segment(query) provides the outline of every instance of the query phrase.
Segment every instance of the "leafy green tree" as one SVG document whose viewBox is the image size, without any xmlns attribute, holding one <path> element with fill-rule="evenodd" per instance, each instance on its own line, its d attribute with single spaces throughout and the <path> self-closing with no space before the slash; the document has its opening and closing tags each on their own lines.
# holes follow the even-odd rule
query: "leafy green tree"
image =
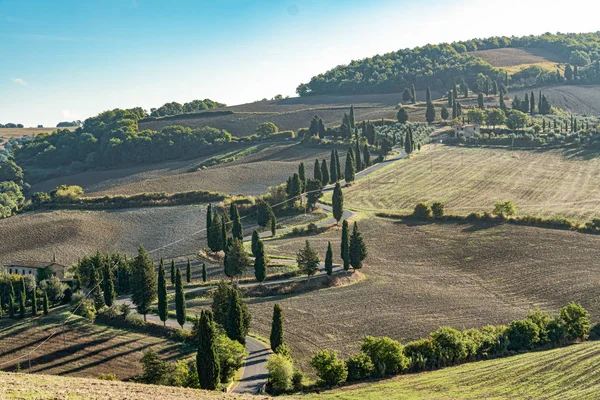
<svg viewBox="0 0 600 400">
<path fill-rule="evenodd" d="M 262 282 L 266 279 L 267 273 L 267 263 L 265 255 L 264 245 L 262 241 L 259 239 L 256 246 L 255 260 L 254 265 L 254 269 L 255 277 L 258 282 Z"/>
<path fill-rule="evenodd" d="M 332 198 L 332 205 L 333 215 L 336 220 L 338 225 L 343 215 L 344 210 L 343 197 L 343 193 L 339 182 L 336 182 L 333 193 Z"/>
<path fill-rule="evenodd" d="M 332 249 L 331 242 L 328 242 L 328 247 L 326 252 L 325 261 L 325 269 L 328 276 L 331 276 L 333 272 L 333 253 Z"/>
<path fill-rule="evenodd" d="M 565 328 L 566 336 L 571 340 L 578 340 L 576 339 L 584 340 L 588 337 L 590 329 L 589 313 L 578 303 L 571 302 L 560 310 L 560 318 Z"/>
<path fill-rule="evenodd" d="M 494 209 L 491 214 L 493 214 L 500 217 L 508 217 L 515 216 L 517 213 L 516 209 L 514 205 L 511 201 L 506 201 L 504 202 L 496 202 L 495 205 Z"/>
<path fill-rule="evenodd" d="M 528 116 L 523 112 L 516 110 L 512 110 L 507 120 L 507 126 L 511 129 L 521 129 L 528 125 L 530 120 Z"/>
<path fill-rule="evenodd" d="M 321 170 L 321 166 L 318 160 L 319 159 L 316 159 L 314 164 L 313 177 L 315 179 L 321 181 L 323 180 L 323 178 Z M 329 180 L 329 174 L 328 174 L 326 179 Z"/>
<path fill-rule="evenodd" d="M 444 204 L 440 202 L 436 202 L 432 204 L 431 209 L 434 218 L 438 219 L 442 219 L 444 215 Z"/>
<path fill-rule="evenodd" d="M 366 336 L 361 344 L 361 350 L 370 357 L 375 367 L 375 375 L 381 377 L 396 374 L 402 372 L 408 368 L 410 360 L 403 354 L 404 347 L 398 342 L 386 337 L 382 337 L 378 338 L 370 336 Z"/>
<path fill-rule="evenodd" d="M 184 292 L 183 285 L 183 281 L 181 272 L 179 268 L 177 268 L 176 273 L 175 293 L 176 315 L 177 320 L 182 329 L 186 320 L 186 305 Z"/>
<path fill-rule="evenodd" d="M 452 365 L 461 361 L 465 360 L 468 354 L 466 343 L 461 332 L 455 329 L 448 327 L 442 327 L 430 334 L 433 347 L 437 357 L 443 365 Z"/>
<path fill-rule="evenodd" d="M 152 309 L 152 305 L 157 297 L 157 279 L 153 263 L 143 246 L 140 245 L 137 256 L 133 259 L 132 266 L 132 294 L 131 298 L 134 305 L 136 306 L 137 312 L 143 315 L 146 322 L 146 316 Z"/>
<path fill-rule="evenodd" d="M 232 203 L 230 206 L 230 219 L 232 222 L 232 236 L 234 239 L 243 240 L 243 230 L 242 225 L 237 207 Z"/>
<path fill-rule="evenodd" d="M 322 191 L 323 187 L 321 182 L 313 179 L 309 179 L 307 185 L 307 209 L 314 209 L 319 199 L 322 195 Z"/>
<path fill-rule="evenodd" d="M 174 285 L 175 285 L 175 278 L 176 280 L 175 272 L 176 268 L 175 267 L 175 262 L 172 258 L 171 265 L 170 274 L 171 284 Z"/>
<path fill-rule="evenodd" d="M 336 164 L 336 155 L 334 151 L 335 150 L 331 150 L 330 161 L 331 170 L 330 171 L 330 178 L 329 183 L 334 183 L 338 181 L 338 178 Z"/>
<path fill-rule="evenodd" d="M 268 226 L 270 221 L 274 216 L 272 208 L 267 202 L 263 201 L 259 201 L 257 204 L 257 221 L 258 225 L 264 228 Z"/>
<path fill-rule="evenodd" d="M 288 199 L 300 198 L 300 196 L 302 192 L 302 185 L 298 174 L 296 172 L 292 177 L 290 181 L 290 183 L 288 191 Z"/>
<path fill-rule="evenodd" d="M 573 79 L 573 70 L 571 66 L 572 65 L 567 64 L 565 67 L 565 69 L 564 76 L 567 81 L 572 81 Z"/>
<path fill-rule="evenodd" d="M 316 371 L 317 375 L 322 383 L 329 387 L 342 384 L 346 381 L 348 374 L 346 363 L 342 360 L 339 360 L 336 352 L 328 350 L 321 350 L 311 359 L 311 365 Z"/>
<path fill-rule="evenodd" d="M 216 329 L 214 325 L 212 312 L 203 310 L 201 313 L 198 336 L 197 369 L 200 388 L 207 390 L 214 390 L 218 388 L 220 380 L 220 368 L 216 345 Z"/>
<path fill-rule="evenodd" d="M 188 257 L 187 261 L 186 270 L 186 281 L 188 284 L 191 283 L 192 274 L 191 267 L 190 259 Z"/>
<path fill-rule="evenodd" d="M 354 108 L 352 104 L 350 109 L 349 116 L 349 128 L 353 131 L 354 131 L 355 125 L 355 123 Z"/>
<path fill-rule="evenodd" d="M 320 172 L 321 170 L 321 177 L 320 181 L 323 187 L 327 186 L 329 182 L 329 178 L 330 174 L 327 163 L 325 159 L 323 159 L 321 165 Z"/>
<path fill-rule="evenodd" d="M 513 321 L 508 327 L 506 333 L 509 343 L 509 350 L 517 351 L 528 350 L 534 347 L 539 342 L 539 327 L 529 319 Z"/>
<path fill-rule="evenodd" d="M 347 367 L 348 371 L 347 381 L 355 381 L 364 380 L 369 378 L 373 375 L 375 371 L 375 367 L 370 357 L 366 353 L 360 352 L 349 358 L 346 362 Z"/>
<path fill-rule="evenodd" d="M 348 271 L 350 266 L 350 247 L 349 226 L 347 220 L 344 220 L 342 224 L 341 248 L 341 256 L 343 263 L 344 270 Z"/>
<path fill-rule="evenodd" d="M 411 90 L 409 88 L 405 88 L 403 92 L 402 98 L 404 102 L 412 102 L 413 99 Z"/>
<path fill-rule="evenodd" d="M 297 262 L 299 270 L 305 273 L 309 278 L 316 273 L 317 273 L 320 261 L 320 260 L 317 254 L 311 246 L 308 240 L 306 240 L 304 248 L 298 251 L 296 257 Z"/>
<path fill-rule="evenodd" d="M 277 352 L 278 347 L 284 344 L 284 328 L 283 311 L 281 306 L 276 303 L 274 307 L 272 322 L 270 337 L 270 345 L 272 352 Z"/>
<path fill-rule="evenodd" d="M 166 321 L 168 318 L 168 312 L 167 289 L 166 276 L 163 259 L 161 258 L 159 265 L 157 294 L 158 300 L 158 312 L 160 320 L 162 321 L 164 326 L 166 326 Z"/>
<path fill-rule="evenodd" d="M 441 109 L 441 118 L 444 120 L 448 120 L 449 116 L 449 112 L 447 107 L 445 106 L 447 105 L 443 105 Z"/>
<path fill-rule="evenodd" d="M 264 122 L 256 127 L 254 133 L 263 138 L 267 138 L 275 134 L 279 131 L 279 129 L 274 123 L 270 122 Z"/>
<path fill-rule="evenodd" d="M 355 179 L 355 170 L 356 172 L 354 153 L 352 149 L 353 148 L 350 148 L 346 156 L 345 168 L 345 172 L 344 177 L 346 182 L 349 183 L 354 181 Z"/>
<path fill-rule="evenodd" d="M 398 122 L 403 124 L 404 123 L 408 122 L 409 118 L 409 115 L 407 111 L 404 107 L 400 107 L 399 111 L 398 109 L 397 118 Z"/>
<path fill-rule="evenodd" d="M 104 299 L 104 302 L 107 307 L 112 307 L 114 300 L 116 296 L 114 284 L 114 279 L 111 266 L 109 262 L 105 262 L 103 276 L 103 282 L 102 286 Z"/>
<path fill-rule="evenodd" d="M 202 278 L 203 282 L 206 282 L 207 280 L 207 276 L 206 265 L 204 262 L 202 265 Z"/>
<path fill-rule="evenodd" d="M 268 380 L 275 394 L 289 392 L 293 387 L 292 381 L 294 373 L 294 369 L 293 364 L 290 358 L 280 354 L 275 353 L 268 358 L 266 367 L 268 371 Z"/>
<path fill-rule="evenodd" d="M 430 124 L 434 122 L 436 118 L 436 113 L 434 105 L 431 103 L 427 103 L 425 117 L 426 115 L 426 121 Z"/>
<path fill-rule="evenodd" d="M 260 237 L 258 232 L 255 230 L 254 230 L 252 235 L 251 242 L 251 251 L 253 256 L 256 256 L 257 254 L 257 250 L 258 242 L 260 241 Z"/>
<path fill-rule="evenodd" d="M 467 118 L 473 123 L 479 125 L 484 125 L 485 123 L 486 114 L 484 110 L 480 109 L 472 109 L 467 112 Z"/>
<path fill-rule="evenodd" d="M 229 277 L 239 279 L 247 270 L 251 263 L 242 241 L 238 239 L 233 239 L 228 247 L 226 251 L 225 268 L 225 274 Z"/>
<path fill-rule="evenodd" d="M 357 223 L 355 220 L 353 227 L 353 231 L 350 238 L 349 251 L 350 264 L 353 268 L 355 270 L 361 269 L 363 261 L 367 257 L 368 253 L 366 245 L 358 229 Z"/>
<path fill-rule="evenodd" d="M 507 120 L 505 112 L 501 109 L 491 109 L 487 111 L 487 117 L 486 115 L 487 124 L 492 126 L 495 129 L 497 125 L 498 126 L 503 125 L 505 124 Z"/>
</svg>

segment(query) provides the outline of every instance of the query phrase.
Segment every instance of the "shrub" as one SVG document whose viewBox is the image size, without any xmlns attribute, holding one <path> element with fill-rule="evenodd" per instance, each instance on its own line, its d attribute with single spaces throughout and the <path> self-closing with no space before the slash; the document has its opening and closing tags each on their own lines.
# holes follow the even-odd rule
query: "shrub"
<svg viewBox="0 0 600 400">
<path fill-rule="evenodd" d="M 130 305 L 126 303 L 124 303 L 119 306 L 119 311 L 124 319 L 127 319 L 127 316 L 130 314 L 131 310 Z"/>
<path fill-rule="evenodd" d="M 388 337 L 383 337 L 377 338 L 370 336 L 366 336 L 361 345 L 361 350 L 370 357 L 375 367 L 376 375 L 380 377 L 399 373 L 407 369 L 409 365 L 409 360 L 403 353 L 404 347 L 398 342 L 393 340 Z"/>
<path fill-rule="evenodd" d="M 288 392 L 293 388 L 292 380 L 294 373 L 294 368 L 291 360 L 288 358 L 278 354 L 273 354 L 268 358 L 266 367 L 268 371 L 268 382 L 274 394 Z"/>
<path fill-rule="evenodd" d="M 303 380 L 304 382 L 304 377 L 303 373 L 299 370 L 295 369 L 293 374 L 292 377 L 292 382 L 293 390 L 296 391 L 301 391 L 304 389 L 304 385 Z"/>
<path fill-rule="evenodd" d="M 283 343 L 276 348 L 275 353 L 279 354 L 283 356 L 291 359 L 291 350 L 289 346 L 287 344 Z"/>
<path fill-rule="evenodd" d="M 479 330 L 475 329 L 469 329 L 462 332 L 463 342 L 464 340 L 466 351 L 466 359 L 472 361 L 478 356 L 480 348 L 482 344 L 484 339 L 484 335 Z"/>
<path fill-rule="evenodd" d="M 116 375 L 113 373 L 109 373 L 105 374 L 101 374 L 98 379 L 100 380 L 111 381 L 117 381 Z"/>
<path fill-rule="evenodd" d="M 514 216 L 517 214 L 516 209 L 514 205 L 511 201 L 506 201 L 504 202 L 496 202 L 492 214 L 503 218 Z"/>
<path fill-rule="evenodd" d="M 442 327 L 430 334 L 435 353 L 442 365 L 451 365 L 466 359 L 467 355 L 467 348 L 461 332 L 455 329 L 448 327 Z"/>
<path fill-rule="evenodd" d="M 128 314 L 125 318 L 126 321 L 133 327 L 142 327 L 146 325 L 146 323 L 140 315 L 136 314 Z"/>
<path fill-rule="evenodd" d="M 418 204 L 417 204 L 414 210 L 413 215 L 415 218 L 422 219 L 428 219 L 432 217 L 432 211 L 428 204 L 424 203 L 420 203 Z"/>
<path fill-rule="evenodd" d="M 546 327 L 546 332 L 547 338 L 549 343 L 554 344 L 558 344 L 563 341 L 566 337 L 566 332 L 564 326 L 559 319 L 552 318 L 548 323 Z"/>
<path fill-rule="evenodd" d="M 192 338 L 192 332 L 188 329 L 180 328 L 182 329 L 177 328 L 179 329 L 176 329 L 171 333 L 173 340 L 181 342 L 190 342 Z"/>
<path fill-rule="evenodd" d="M 539 328 L 535 323 L 528 319 L 513 321 L 508 327 L 506 333 L 509 343 L 508 350 L 517 351 L 528 350 L 534 347 L 534 345 L 538 343 L 539 339 Z"/>
<path fill-rule="evenodd" d="M 590 334 L 589 338 L 592 340 L 600 340 L 600 323 L 596 323 L 596 324 L 592 326 L 590 330 Z"/>
<path fill-rule="evenodd" d="M 82 300 L 81 304 L 77 310 L 77 313 L 85 318 L 87 318 L 91 324 L 93 324 L 95 320 L 96 316 L 96 308 L 93 300 L 91 299 L 84 299 L 86 300 Z"/>
<path fill-rule="evenodd" d="M 159 358 L 157 354 L 153 349 L 146 350 L 141 360 L 144 373 L 137 379 L 143 383 L 161 385 L 172 386 L 175 370 L 175 366 Z"/>
<path fill-rule="evenodd" d="M 444 204 L 439 202 L 436 202 L 435 204 L 434 202 L 431 208 L 433 215 L 434 218 L 439 219 L 443 218 L 444 214 Z"/>
<path fill-rule="evenodd" d="M 236 341 L 232 340 L 226 335 L 221 334 L 217 336 L 216 345 L 220 368 L 221 383 L 226 383 L 233 379 L 235 372 L 244 365 L 244 359 L 247 354 L 243 345 Z"/>
<path fill-rule="evenodd" d="M 584 340 L 589 336 L 590 328 L 589 313 L 578 303 L 571 302 L 560 310 L 560 318 L 564 325 L 565 329 L 566 337 L 571 340 L 575 340 L 579 339 Z"/>
<path fill-rule="evenodd" d="M 422 339 L 407 343 L 404 348 L 404 354 L 410 358 L 412 371 L 417 371 L 434 368 L 436 359 L 435 354 L 435 350 L 431 339 Z"/>
<path fill-rule="evenodd" d="M 533 322 L 538 327 L 539 335 L 539 340 L 537 344 L 541 346 L 545 345 L 549 342 L 547 326 L 551 320 L 550 316 L 546 313 L 542 312 L 537 306 L 535 309 L 531 310 L 527 318 L 529 320 Z"/>
<path fill-rule="evenodd" d="M 317 376 L 320 378 L 320 383 L 324 384 L 327 386 L 333 386 L 341 384 L 345 382 L 348 375 L 348 370 L 345 362 L 338 359 L 337 353 L 335 351 L 325 350 L 321 350 L 312 358 L 311 365 L 316 371 Z"/>
<path fill-rule="evenodd" d="M 264 122 L 256 127 L 255 129 L 255 133 L 261 137 L 266 138 L 278 132 L 278 128 L 274 123 L 270 122 Z"/>
<path fill-rule="evenodd" d="M 112 319 L 116 318 L 118 314 L 118 311 L 116 306 L 108 307 L 104 306 L 101 310 L 98 311 L 98 315 L 101 315 L 106 317 Z"/>
<path fill-rule="evenodd" d="M 478 356 L 484 358 L 502 354 L 508 349 L 509 342 L 505 334 L 507 327 L 503 325 L 495 326 L 487 325 L 480 330 L 483 336 L 478 353 Z"/>
</svg>

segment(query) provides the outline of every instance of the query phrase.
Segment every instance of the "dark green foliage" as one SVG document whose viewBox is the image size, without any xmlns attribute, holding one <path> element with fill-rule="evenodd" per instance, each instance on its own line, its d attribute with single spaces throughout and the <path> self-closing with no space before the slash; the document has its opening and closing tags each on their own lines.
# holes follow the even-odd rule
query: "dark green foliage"
<svg viewBox="0 0 600 400">
<path fill-rule="evenodd" d="M 176 315 L 179 325 L 183 328 L 186 320 L 186 305 L 184 292 L 183 281 L 181 272 L 179 268 L 177 268 L 176 273 L 175 291 L 175 295 Z"/>
<path fill-rule="evenodd" d="M 157 283 L 158 283 L 157 291 L 158 303 L 158 312 L 160 320 L 163 321 L 164 326 L 166 326 L 166 321 L 168 318 L 168 311 L 167 290 L 167 286 L 165 273 L 164 262 L 162 258 L 161 258 L 159 266 L 158 277 Z"/>
<path fill-rule="evenodd" d="M 251 251 L 253 256 L 256 256 L 257 254 L 257 247 L 260 240 L 260 238 L 259 233 L 255 230 L 254 230 L 252 235 L 251 242 Z"/>
<path fill-rule="evenodd" d="M 534 347 L 539 340 L 539 328 L 535 323 L 528 319 L 513 321 L 508 327 L 506 333 L 509 343 L 509 350 L 517 351 L 528 350 Z"/>
<path fill-rule="evenodd" d="M 404 102 L 412 102 L 413 99 L 412 92 L 409 88 L 405 88 L 403 92 L 402 98 Z"/>
<path fill-rule="evenodd" d="M 343 193 L 339 182 L 336 182 L 333 193 L 332 198 L 332 203 L 333 215 L 336 220 L 338 224 L 341 219 L 343 215 L 344 208 L 343 199 Z"/>
<path fill-rule="evenodd" d="M 225 261 L 224 263 L 225 275 L 232 278 L 239 278 L 245 273 L 251 264 L 251 262 L 246 251 L 242 240 L 237 239 L 233 239 L 227 248 Z"/>
<path fill-rule="evenodd" d="M 9 316 L 10 318 L 14 318 L 15 316 L 15 298 L 14 293 L 9 295 L 8 308 L 9 312 Z"/>
<path fill-rule="evenodd" d="M 368 252 L 366 246 L 362 237 L 358 229 L 357 222 L 354 222 L 353 231 L 350 238 L 349 251 L 350 264 L 354 270 L 362 269 L 362 263 L 367 256 Z"/>
<path fill-rule="evenodd" d="M 241 295 L 238 288 L 221 281 L 218 285 L 215 293 L 213 296 L 212 310 L 214 314 L 215 321 L 221 325 L 225 330 L 234 318 L 238 318 L 232 316 L 232 310 L 231 306 L 234 302 L 241 310 L 243 331 L 243 336 L 245 337 L 250 327 L 251 321 L 251 316 L 246 304 L 241 299 Z M 232 299 L 235 295 L 240 301 L 233 301 Z"/>
<path fill-rule="evenodd" d="M 202 311 L 198 331 L 198 340 L 197 365 L 198 376 L 200 388 L 207 390 L 214 390 L 218 387 L 220 380 L 220 369 L 216 346 L 216 329 L 213 320 L 213 315 L 211 311 Z"/>
<path fill-rule="evenodd" d="M 230 219 L 232 223 L 232 236 L 234 239 L 243 240 L 243 231 L 242 224 L 240 218 L 239 212 L 236 206 L 232 203 L 229 211 L 230 215 Z"/>
<path fill-rule="evenodd" d="M 363 163 L 365 168 L 370 166 L 371 164 L 369 147 L 368 144 L 366 144 L 364 145 L 363 154 Z"/>
<path fill-rule="evenodd" d="M 434 122 L 436 118 L 436 113 L 434 105 L 432 103 L 428 103 L 427 102 L 425 118 L 426 116 L 426 121 L 430 124 Z"/>
<path fill-rule="evenodd" d="M 409 365 L 409 360 L 403 353 L 403 346 L 398 342 L 386 337 L 377 338 L 370 336 L 366 336 L 361 344 L 361 351 L 370 357 L 375 367 L 375 376 L 382 377 L 399 373 L 407 369 Z"/>
<path fill-rule="evenodd" d="M 314 179 L 320 181 L 323 187 L 327 186 L 329 182 L 329 177 L 330 175 L 327 163 L 325 159 L 323 159 L 321 164 L 320 171 L 321 178 L 320 180 L 316 178 Z M 314 168 L 317 168 L 316 164 Z"/>
<path fill-rule="evenodd" d="M 213 101 L 209 99 L 205 99 L 203 100 L 194 100 L 188 103 L 180 104 L 176 102 L 166 103 L 162 106 L 151 111 L 150 117 L 160 117 L 190 113 L 195 113 L 200 111 L 218 108 L 227 106 L 225 104 Z"/>
<path fill-rule="evenodd" d="M 258 225 L 264 228 L 268 226 L 272 218 L 274 218 L 274 214 L 270 204 L 264 201 L 259 201 L 257 204 L 257 221 Z"/>
<path fill-rule="evenodd" d="M 484 97 L 483 93 L 479 93 L 478 96 L 477 102 L 478 104 L 478 108 L 483 109 L 485 109 L 484 101 Z"/>
<path fill-rule="evenodd" d="M 325 261 L 325 269 L 328 276 L 331 276 L 333 271 L 333 253 L 332 249 L 331 242 L 328 242 L 328 247 L 326 252 Z"/>
<path fill-rule="evenodd" d="M 206 264 L 204 262 L 202 265 L 202 281 L 205 282 L 206 282 L 207 278 Z"/>
<path fill-rule="evenodd" d="M 441 118 L 444 120 L 448 120 L 449 117 L 449 113 L 448 109 L 444 104 L 441 109 Z"/>
<path fill-rule="evenodd" d="M 213 217 L 212 204 L 209 204 L 207 208 L 206 220 L 206 224 L 207 240 L 211 240 L 208 237 L 209 232 L 210 234 L 211 229 L 212 219 Z M 209 247 L 211 247 L 210 244 L 209 242 Z"/>
<path fill-rule="evenodd" d="M 306 184 L 306 178 L 305 167 L 303 162 L 302 161 L 299 165 L 298 170 L 298 174 L 301 182 L 302 188 L 302 190 L 303 192 Z"/>
<path fill-rule="evenodd" d="M 21 290 L 18 296 L 19 296 L 19 317 L 21 318 L 25 318 L 26 312 L 26 294 L 25 290 Z M 23 279 L 22 282 L 24 282 Z"/>
<path fill-rule="evenodd" d="M 174 285 L 175 283 L 176 278 L 175 273 L 176 268 L 175 266 L 175 262 L 172 258 L 170 272 L 170 276 L 171 284 Z"/>
<path fill-rule="evenodd" d="M 316 159 L 314 164 L 313 173 L 313 178 L 317 180 L 322 181 L 323 179 L 322 171 L 321 170 L 321 166 L 318 160 L 319 159 Z M 326 177 L 327 183 L 329 180 L 329 174 L 328 173 Z"/>
<path fill-rule="evenodd" d="M 307 203 L 307 209 L 314 209 L 319 199 L 322 195 L 322 191 L 323 187 L 321 182 L 313 179 L 309 179 L 307 183 L 306 191 Z"/>
<path fill-rule="evenodd" d="M 192 274 L 191 267 L 190 259 L 188 257 L 187 261 L 186 270 L 186 281 L 187 283 L 191 283 Z"/>
<path fill-rule="evenodd" d="M 288 199 L 292 199 L 299 198 L 302 192 L 302 184 L 300 180 L 299 176 L 296 172 L 291 178 L 288 185 L 287 184 L 287 189 L 286 191 L 288 195 Z"/>
<path fill-rule="evenodd" d="M 299 270 L 306 274 L 309 278 L 317 272 L 319 266 L 320 260 L 317 254 L 311 246 L 308 240 L 306 240 L 304 248 L 303 248 L 297 252 L 296 258 Z"/>
<path fill-rule="evenodd" d="M 272 352 L 277 352 L 277 350 L 280 346 L 284 344 L 284 326 L 283 313 L 282 309 L 280 305 L 276 303 L 274 307 L 272 322 L 270 337 L 270 344 Z"/>
<path fill-rule="evenodd" d="M 275 216 L 273 215 L 271 219 L 271 224 L 270 229 L 273 237 L 274 236 L 276 235 L 277 222 Z"/>
<path fill-rule="evenodd" d="M 267 264 L 265 256 L 264 246 L 263 242 L 259 239 L 257 243 L 255 251 L 256 251 L 255 256 L 254 269 L 255 277 L 258 282 L 262 282 L 266 279 L 267 273 L 266 268 L 267 270 Z"/>
<path fill-rule="evenodd" d="M 424 203 L 420 203 L 415 206 L 415 208 L 413 214 L 414 217 L 418 219 L 428 219 L 432 217 L 432 211 L 428 204 Z"/>
<path fill-rule="evenodd" d="M 311 365 L 316 371 L 317 376 L 320 378 L 320 383 L 329 387 L 341 384 L 345 382 L 348 374 L 347 367 L 343 360 L 339 360 L 336 352 L 328 350 L 321 350 L 311 359 Z"/>
<path fill-rule="evenodd" d="M 31 295 L 31 300 L 32 316 L 37 316 L 38 312 L 37 300 L 37 296 L 36 289 L 34 289 Z"/>
<path fill-rule="evenodd" d="M 132 294 L 131 299 L 137 310 L 140 314 L 144 315 L 144 320 L 146 320 L 146 315 L 151 311 L 153 302 L 157 299 L 157 279 L 153 263 L 143 246 L 140 245 L 138 255 L 133 259 L 132 266 Z"/>
<path fill-rule="evenodd" d="M 411 154 L 414 150 L 415 144 L 413 136 L 412 128 L 409 127 L 408 131 L 407 129 L 406 135 L 404 139 L 404 149 L 407 154 Z"/>
<path fill-rule="evenodd" d="M 223 230 L 222 223 L 221 219 L 217 213 L 214 213 L 210 229 L 208 233 L 207 239 L 209 247 L 211 251 L 216 252 L 223 250 Z"/>
<path fill-rule="evenodd" d="M 103 292 L 104 302 L 107 307 L 112 307 L 114 300 L 116 296 L 114 284 L 114 279 L 112 270 L 111 265 L 107 262 L 104 267 L 103 276 L 102 288 Z"/>
<path fill-rule="evenodd" d="M 235 340 L 242 344 L 245 344 L 245 338 L 248 332 L 248 328 L 245 323 L 245 314 L 246 310 L 243 304 L 239 290 L 231 291 L 230 302 L 228 312 L 228 317 L 227 322 L 224 327 L 228 337 L 233 340 Z"/>
<path fill-rule="evenodd" d="M 346 362 L 348 372 L 347 381 L 357 381 L 367 379 L 373 375 L 375 371 L 375 367 L 371 359 L 366 353 L 360 352 L 350 357 Z"/>
<path fill-rule="evenodd" d="M 589 319 L 589 313 L 578 303 L 571 302 L 560 310 L 560 318 L 565 328 L 566 337 L 571 340 L 577 340 L 579 339 L 584 340 L 588 337 L 591 325 Z"/>
<path fill-rule="evenodd" d="M 344 220 L 342 224 L 341 247 L 341 256 L 343 263 L 344 270 L 348 271 L 350 266 L 350 245 L 349 230 L 349 226 L 347 220 Z"/>
<path fill-rule="evenodd" d="M 431 207 L 431 210 L 434 218 L 439 219 L 443 218 L 444 214 L 444 204 L 439 202 L 435 202 Z"/>
<path fill-rule="evenodd" d="M 49 303 L 48 296 L 46 292 L 43 293 L 42 301 L 43 313 L 44 315 L 48 315 L 49 309 Z"/>
<path fill-rule="evenodd" d="M 331 165 L 329 183 L 334 183 L 338 181 L 338 178 L 336 164 L 336 154 L 333 149 L 332 151 L 331 149 L 330 162 L 330 167 Z"/>
<path fill-rule="evenodd" d="M 426 103 L 428 103 L 428 104 L 432 102 L 431 94 L 431 90 L 429 86 L 427 86 L 426 89 Z"/>
<path fill-rule="evenodd" d="M 341 173 L 341 168 L 339 156 L 337 149 L 336 149 L 334 155 L 335 153 L 335 159 L 336 173 L 337 179 L 332 181 L 331 183 L 336 182 L 339 180 L 341 180 L 343 177 Z M 333 170 L 333 165 L 332 168 Z"/>
<path fill-rule="evenodd" d="M 399 123 L 404 123 L 408 122 L 409 118 L 409 114 L 408 113 L 404 107 L 400 107 L 400 108 L 397 114 L 397 119 Z"/>
<path fill-rule="evenodd" d="M 345 170 L 344 178 L 347 183 L 353 182 L 355 179 L 355 173 L 356 169 L 354 153 L 352 149 L 351 147 L 346 155 Z"/>
<path fill-rule="evenodd" d="M 414 104 L 416 104 L 417 100 L 415 85 L 413 85 L 415 84 L 411 85 L 412 102 Z"/>
<path fill-rule="evenodd" d="M 356 148 L 354 153 L 355 157 L 355 160 L 356 172 L 362 171 L 364 168 L 363 166 L 361 154 L 359 141 L 357 139 L 356 144 Z"/>
</svg>

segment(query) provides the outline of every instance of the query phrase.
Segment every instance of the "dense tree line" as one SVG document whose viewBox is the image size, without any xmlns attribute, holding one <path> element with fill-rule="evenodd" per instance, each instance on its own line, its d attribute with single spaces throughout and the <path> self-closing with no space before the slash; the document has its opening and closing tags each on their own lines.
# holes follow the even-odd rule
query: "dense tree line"
<svg viewBox="0 0 600 400">
<path fill-rule="evenodd" d="M 150 111 L 150 117 L 158 117 L 175 115 L 198 112 L 200 111 L 218 108 L 227 106 L 225 104 L 213 101 L 209 99 L 202 100 L 194 100 L 190 102 L 182 104 L 175 102 L 166 103 L 162 106 L 158 108 L 152 108 Z"/>
</svg>

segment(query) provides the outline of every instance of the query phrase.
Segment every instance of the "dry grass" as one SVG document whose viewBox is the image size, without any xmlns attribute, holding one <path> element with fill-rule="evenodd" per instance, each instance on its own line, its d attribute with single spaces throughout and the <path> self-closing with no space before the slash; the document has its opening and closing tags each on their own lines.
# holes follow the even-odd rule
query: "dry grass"
<svg viewBox="0 0 600 400">
<path fill-rule="evenodd" d="M 540 65 L 551 64 L 550 69 L 555 68 L 557 64 L 567 62 L 559 56 L 547 50 L 536 48 L 502 48 L 498 49 L 482 50 L 467 53 L 482 59 L 495 67 L 500 67 L 504 69 L 508 69 L 518 67 L 525 67 L 535 65 Z"/>
<path fill-rule="evenodd" d="M 79 377 L 98 378 L 101 374 L 114 373 L 120 381 L 129 379 L 142 372 L 140 361 L 144 351 L 152 348 L 164 359 L 177 360 L 193 354 L 193 349 L 184 347 L 179 343 L 160 338 L 127 331 L 103 325 L 91 325 L 84 318 L 76 316 L 70 320 L 66 329 L 64 340 L 62 335 L 55 335 L 31 355 L 31 372 L 36 373 Z M 4 318 L 0 321 L 0 363 L 3 371 L 14 372 L 18 361 L 23 372 L 29 372 L 27 353 L 40 344 L 54 331 L 60 328 L 60 323 L 66 319 L 69 313 L 65 311 L 54 311 L 49 315 L 17 321 Z M 24 358 L 14 362 L 16 358 L 26 355 Z"/>
<path fill-rule="evenodd" d="M 192 399 L 203 400 L 254 399 L 259 400 L 268 398 L 263 396 L 237 395 L 191 389 L 120 382 L 115 382 L 92 379 L 57 377 L 52 375 L 0 373 L 0 397 L 10 399 L 69 399 L 102 400 L 109 399 L 146 400 L 151 398 L 175 400 L 185 400 Z"/>
<path fill-rule="evenodd" d="M 409 160 L 402 161 L 389 166 L 364 179 L 360 180 L 345 192 L 345 202 L 348 207 L 371 211 L 404 212 L 411 211 L 418 202 L 444 202 L 448 213 L 465 215 L 471 212 L 491 211 L 496 201 L 512 200 L 520 215 L 535 215 L 549 217 L 560 215 L 583 223 L 600 214 L 600 178 L 598 174 L 600 160 L 595 158 L 588 160 L 574 156 L 568 157 L 562 151 L 511 151 L 503 149 L 467 148 L 438 146 Z"/>
<path fill-rule="evenodd" d="M 535 305 L 554 312 L 570 301 L 579 301 L 590 311 L 595 322 L 600 318 L 600 301 L 597 289 L 600 285 L 600 272 L 596 266 L 600 253 L 600 237 L 572 232 L 510 225 L 462 224 L 408 224 L 372 217 L 359 223 L 369 250 L 369 257 L 362 272 L 367 276 L 366 280 L 347 287 L 321 290 L 294 296 L 282 296 L 251 300 L 249 304 L 253 317 L 253 330 L 267 338 L 274 303 L 282 304 L 285 316 L 286 341 L 292 348 L 294 357 L 305 370 L 309 370 L 308 359 L 321 348 L 334 348 L 346 356 L 356 351 L 363 335 L 388 336 L 404 342 L 422 337 L 441 326 L 451 326 L 461 329 L 508 322 L 526 315 L 529 309 Z M 305 238 L 265 241 L 267 252 L 292 256 L 303 246 Z M 323 258 L 329 240 L 334 247 L 334 261 L 339 262 L 339 231 L 332 231 L 308 239 Z"/>
</svg>

